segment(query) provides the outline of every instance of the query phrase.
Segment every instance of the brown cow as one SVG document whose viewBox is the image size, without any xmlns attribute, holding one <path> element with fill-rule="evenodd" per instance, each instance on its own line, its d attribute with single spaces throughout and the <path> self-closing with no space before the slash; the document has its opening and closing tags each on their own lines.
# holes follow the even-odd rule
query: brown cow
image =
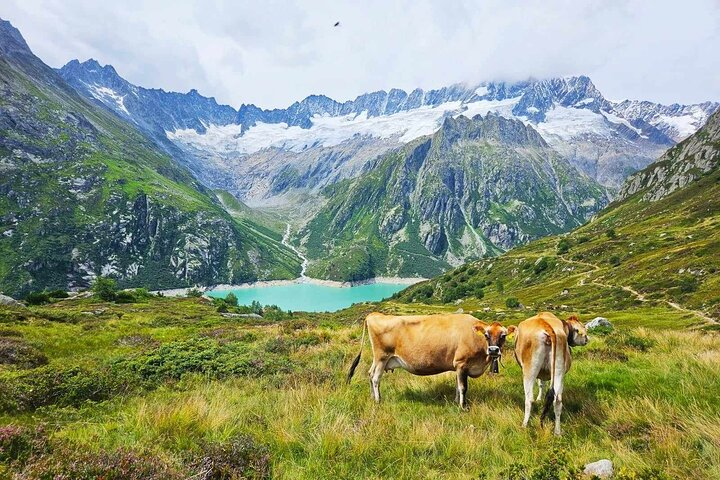
<svg viewBox="0 0 720 480">
<path fill-rule="evenodd" d="M 349 383 L 360 360 L 366 328 L 368 332 L 373 353 L 373 362 L 369 372 L 373 396 L 376 401 L 380 401 L 380 380 L 385 371 L 401 368 L 415 375 L 432 375 L 450 371 L 457 372 L 456 400 L 463 409 L 466 405 L 467 377 L 476 378 L 483 374 L 490 363 L 496 368 L 506 336 L 514 330 L 514 326 L 509 330 L 497 323 L 489 325 L 468 314 L 448 314 L 401 316 L 385 315 L 381 313 L 372 313 L 365 318 L 360 352 L 354 360 L 348 373 L 347 382 Z"/>
<path fill-rule="evenodd" d="M 588 341 L 587 330 L 574 315 L 566 321 L 559 320 L 553 313 L 542 312 L 537 315 L 525 320 L 518 325 L 515 346 L 515 356 L 522 369 L 525 395 L 525 411 L 523 427 L 527 427 L 533 402 L 533 386 L 537 378 L 540 390 L 537 400 L 542 398 L 542 381 L 549 381 L 541 418 L 541 424 L 550 411 L 550 407 L 554 402 L 555 424 L 554 434 L 560 435 L 560 419 L 562 408 L 563 378 L 571 365 L 570 347 L 586 345 Z"/>
</svg>

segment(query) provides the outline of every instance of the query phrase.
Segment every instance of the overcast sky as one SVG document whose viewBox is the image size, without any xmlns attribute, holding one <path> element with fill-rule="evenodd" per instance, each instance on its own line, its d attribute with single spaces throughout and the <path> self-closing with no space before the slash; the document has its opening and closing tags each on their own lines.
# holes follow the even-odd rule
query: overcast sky
<svg viewBox="0 0 720 480">
<path fill-rule="evenodd" d="M 1 0 L 0 16 L 19 28 L 36 55 L 55 68 L 72 59 L 96 58 L 101 64 L 112 64 L 123 77 L 135 84 L 185 92 L 193 88 L 236 107 L 245 102 L 265 107 L 283 107 L 316 92 L 344 101 L 367 91 L 392 88 L 435 88 L 457 82 L 477 83 L 484 80 L 509 80 L 583 74 L 589 75 L 606 97 L 617 101 L 625 98 L 687 103 L 720 99 L 720 0 L 579 1 L 550 0 L 518 2 L 508 0 L 470 1 L 287 1 L 185 1 Z"/>
</svg>

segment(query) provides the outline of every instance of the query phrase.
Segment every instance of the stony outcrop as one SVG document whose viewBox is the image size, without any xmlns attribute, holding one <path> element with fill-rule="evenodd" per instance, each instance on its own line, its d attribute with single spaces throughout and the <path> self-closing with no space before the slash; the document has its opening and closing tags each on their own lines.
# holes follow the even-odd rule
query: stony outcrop
<svg viewBox="0 0 720 480">
<path fill-rule="evenodd" d="M 643 201 L 656 201 L 687 185 L 705 174 L 717 168 L 720 163 L 720 110 L 710 117 L 707 123 L 695 134 L 669 150 L 654 163 L 627 179 L 618 196 L 622 200 L 640 192 Z"/>
</svg>

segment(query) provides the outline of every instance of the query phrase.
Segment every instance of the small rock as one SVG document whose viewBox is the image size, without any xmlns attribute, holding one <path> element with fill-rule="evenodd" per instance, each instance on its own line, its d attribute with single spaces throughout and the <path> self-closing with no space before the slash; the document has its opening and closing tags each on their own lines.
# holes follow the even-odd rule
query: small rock
<svg viewBox="0 0 720 480">
<path fill-rule="evenodd" d="M 586 323 L 585 327 L 589 330 L 600 327 L 603 327 L 612 329 L 614 328 L 611 322 L 607 318 L 603 317 L 597 317 L 592 320 Z"/>
<path fill-rule="evenodd" d="M 221 316 L 227 318 L 263 318 L 262 316 L 254 313 L 245 314 L 227 313 L 221 313 Z"/>
<path fill-rule="evenodd" d="M 564 289 L 561 293 L 562 296 L 567 296 L 569 294 L 569 290 L 568 289 Z"/>
<path fill-rule="evenodd" d="M 1 294 L 0 295 L 0 305 L 11 306 L 16 306 L 23 307 L 24 305 L 11 297 Z"/>
<path fill-rule="evenodd" d="M 484 307 L 483 310 L 483 312 L 490 312 L 491 310 L 491 308 L 489 307 Z"/>
<path fill-rule="evenodd" d="M 463 308 L 459 308 L 453 313 L 460 314 L 464 313 L 464 312 Z"/>
<path fill-rule="evenodd" d="M 614 473 L 613 465 L 611 461 L 607 459 L 603 459 L 585 465 L 584 470 L 584 474 L 591 476 L 596 476 L 602 479 L 604 479 L 612 477 Z"/>
<path fill-rule="evenodd" d="M 560 304 L 560 309 L 564 310 L 568 310 L 569 309 L 568 305 L 566 305 L 562 304 L 561 306 Z"/>
</svg>

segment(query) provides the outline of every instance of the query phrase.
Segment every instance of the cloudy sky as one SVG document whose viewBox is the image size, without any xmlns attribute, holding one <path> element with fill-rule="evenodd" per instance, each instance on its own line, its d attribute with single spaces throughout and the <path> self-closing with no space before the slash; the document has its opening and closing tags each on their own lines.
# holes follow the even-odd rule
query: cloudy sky
<svg viewBox="0 0 720 480">
<path fill-rule="evenodd" d="M 146 1 L 100 2 L 92 0 L 2 0 L 0 15 L 18 27 L 35 53 L 54 68 L 74 58 L 112 64 L 123 77 L 136 84 L 185 92 L 192 88 L 236 107 L 245 102 L 265 107 L 283 107 L 312 93 L 322 93 L 342 101 L 374 89 L 405 88 L 433 88 L 457 82 L 476 83 L 485 80 L 512 80 L 576 74 L 588 74 L 607 98 L 618 100 L 626 98 L 687 103 L 720 99 L 720 2 L 716 0 L 562 1 L 552 0 L 534 1 L 490 0 L 462 1 L 297 1 Z"/>
</svg>

